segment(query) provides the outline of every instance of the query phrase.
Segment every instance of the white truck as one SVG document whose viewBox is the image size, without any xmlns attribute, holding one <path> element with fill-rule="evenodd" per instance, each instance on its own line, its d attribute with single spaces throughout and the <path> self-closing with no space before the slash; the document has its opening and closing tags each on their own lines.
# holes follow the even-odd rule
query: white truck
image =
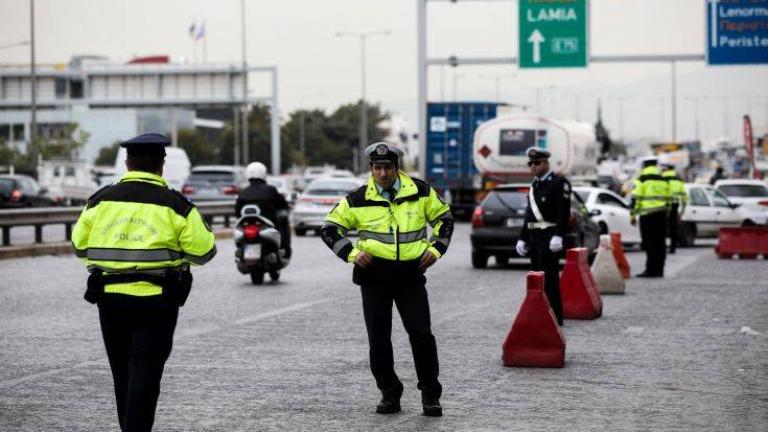
<svg viewBox="0 0 768 432">
<path fill-rule="evenodd" d="M 525 149 L 534 146 L 542 147 L 551 152 L 550 164 L 553 171 L 565 175 L 594 175 L 596 171 L 599 144 L 596 139 L 594 126 L 588 123 L 565 119 L 554 119 L 531 113 L 517 113 L 496 118 L 482 123 L 475 132 L 473 146 L 475 165 L 481 176 L 483 189 L 490 190 L 495 184 L 523 181 L 530 182 L 531 176 Z"/>
</svg>

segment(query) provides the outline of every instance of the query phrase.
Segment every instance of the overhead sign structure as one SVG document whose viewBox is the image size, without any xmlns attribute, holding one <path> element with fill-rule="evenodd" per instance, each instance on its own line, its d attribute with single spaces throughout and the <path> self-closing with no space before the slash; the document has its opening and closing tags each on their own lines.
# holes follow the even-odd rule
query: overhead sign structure
<svg viewBox="0 0 768 432">
<path fill-rule="evenodd" d="M 768 0 L 708 0 L 707 7 L 707 57 L 709 65 L 750 64 L 768 63 Z"/>
<path fill-rule="evenodd" d="M 587 0 L 519 0 L 519 67 L 524 68 L 568 67 L 586 67 L 588 60 L 588 15 Z"/>
</svg>

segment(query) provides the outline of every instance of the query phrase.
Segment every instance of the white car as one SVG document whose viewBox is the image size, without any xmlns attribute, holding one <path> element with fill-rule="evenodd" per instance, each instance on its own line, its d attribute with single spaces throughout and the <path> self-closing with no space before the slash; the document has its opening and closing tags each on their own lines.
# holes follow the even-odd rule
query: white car
<svg viewBox="0 0 768 432">
<path fill-rule="evenodd" d="M 768 184 L 762 180 L 742 179 L 731 179 L 727 180 L 719 180 L 714 185 L 717 190 L 727 197 L 729 201 L 740 206 L 743 212 L 749 215 L 749 220 L 744 224 L 764 225 L 768 224 Z"/>
<path fill-rule="evenodd" d="M 750 216 L 746 211 L 737 205 L 729 201 L 721 192 L 709 185 L 690 183 L 685 185 L 688 201 L 686 207 L 681 216 L 681 225 L 679 229 L 679 240 L 682 246 L 690 246 L 694 244 L 696 238 L 714 238 L 718 236 L 719 228 L 735 226 L 750 225 Z"/>
<path fill-rule="evenodd" d="M 621 233 L 622 243 L 629 245 L 639 244 L 641 241 L 639 230 L 637 225 L 633 226 L 630 222 L 630 206 L 624 199 L 617 194 L 609 190 L 595 187 L 584 187 L 579 186 L 573 188 L 585 204 L 593 220 L 599 225 L 601 235 L 612 232 L 617 232 Z"/>
<path fill-rule="evenodd" d="M 288 179 L 281 176 L 267 176 L 266 182 L 270 185 L 274 186 L 278 191 L 286 200 L 289 204 L 293 204 L 297 198 L 298 194 L 292 187 L 292 183 Z"/>
<path fill-rule="evenodd" d="M 350 192 L 366 182 L 353 177 L 349 178 L 334 178 L 326 177 L 313 180 L 298 198 L 291 214 L 292 218 L 292 225 L 297 236 L 304 236 L 308 230 L 313 230 L 317 233 L 322 226 L 328 212 L 342 199 Z"/>
</svg>

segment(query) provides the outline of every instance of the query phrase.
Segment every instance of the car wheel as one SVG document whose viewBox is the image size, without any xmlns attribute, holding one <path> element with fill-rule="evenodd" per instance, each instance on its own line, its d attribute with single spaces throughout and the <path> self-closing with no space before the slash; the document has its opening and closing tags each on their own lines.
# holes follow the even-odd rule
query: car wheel
<svg viewBox="0 0 768 432">
<path fill-rule="evenodd" d="M 600 235 L 609 234 L 609 230 L 607 225 L 606 223 L 601 221 L 601 222 L 598 223 L 599 231 L 599 233 Z"/>
<path fill-rule="evenodd" d="M 748 220 L 743 221 L 742 224 L 743 227 L 749 227 L 756 226 L 756 225 L 753 221 L 748 219 Z"/>
<path fill-rule="evenodd" d="M 306 235 L 306 229 L 300 228 L 295 228 L 295 232 L 296 236 L 302 237 Z"/>
<path fill-rule="evenodd" d="M 507 255 L 496 255 L 495 258 L 496 264 L 500 266 L 504 266 L 508 265 L 509 261 L 509 256 Z"/>
<path fill-rule="evenodd" d="M 472 266 L 475 268 L 482 269 L 487 267 L 488 256 L 484 253 L 477 251 L 472 251 Z"/>
<path fill-rule="evenodd" d="M 680 231 L 679 240 L 680 246 L 686 247 L 690 247 L 694 245 L 697 232 L 695 224 L 685 223 L 680 227 Z"/>
<path fill-rule="evenodd" d="M 260 270 L 252 270 L 250 274 L 250 276 L 252 283 L 256 285 L 260 285 L 263 284 L 264 280 L 264 272 Z"/>
<path fill-rule="evenodd" d="M 277 282 L 279 280 L 280 276 L 280 272 L 276 270 L 274 271 L 270 271 L 269 274 L 270 278 L 273 282 Z"/>
</svg>

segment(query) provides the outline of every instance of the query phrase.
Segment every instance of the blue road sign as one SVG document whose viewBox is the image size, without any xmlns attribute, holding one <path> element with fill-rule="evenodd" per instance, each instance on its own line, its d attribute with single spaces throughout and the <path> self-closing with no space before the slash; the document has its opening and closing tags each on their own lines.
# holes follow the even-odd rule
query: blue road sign
<svg viewBox="0 0 768 432">
<path fill-rule="evenodd" d="M 768 0 L 707 0 L 707 52 L 708 64 L 713 65 L 744 64 L 753 64 L 768 63 Z"/>
</svg>

